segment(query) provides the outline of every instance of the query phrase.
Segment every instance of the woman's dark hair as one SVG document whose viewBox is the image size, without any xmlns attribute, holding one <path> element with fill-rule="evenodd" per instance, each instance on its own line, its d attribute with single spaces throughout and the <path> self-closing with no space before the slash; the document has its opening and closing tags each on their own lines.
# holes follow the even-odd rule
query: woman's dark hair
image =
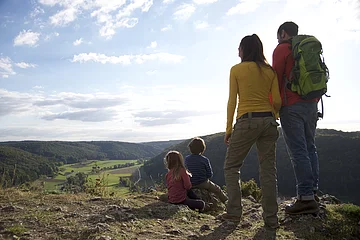
<svg viewBox="0 0 360 240">
<path fill-rule="evenodd" d="M 286 22 L 281 25 L 280 26 L 277 33 L 278 35 L 281 34 L 282 30 L 283 30 L 291 37 L 298 35 L 298 25 L 293 22 Z"/>
<path fill-rule="evenodd" d="M 242 62 L 247 62 L 251 61 L 254 62 L 260 67 L 261 65 L 271 67 L 268 63 L 264 55 L 263 50 L 263 45 L 259 37 L 255 34 L 251 35 L 250 37 L 250 35 L 246 36 L 241 40 L 239 48 L 240 49 L 242 50 Z"/>
</svg>

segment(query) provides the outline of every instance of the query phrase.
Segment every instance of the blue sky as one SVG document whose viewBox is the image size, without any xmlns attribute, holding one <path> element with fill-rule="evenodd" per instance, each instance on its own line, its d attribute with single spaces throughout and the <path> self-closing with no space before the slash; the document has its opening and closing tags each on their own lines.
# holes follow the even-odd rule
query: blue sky
<svg viewBox="0 0 360 240">
<path fill-rule="evenodd" d="M 245 35 L 257 33 L 263 42 L 267 59 L 271 63 L 272 51 L 277 46 L 276 31 L 281 23 L 291 20 L 299 24 L 299 33 L 315 35 L 323 44 L 325 61 L 330 70 L 329 91 L 331 98 L 325 98 L 325 118 L 318 123 L 318 128 L 331 128 L 346 131 L 360 131 L 360 113 L 358 109 L 359 81 L 360 29 L 360 1 L 304 0 L 300 2 L 295 0 L 91 0 L 0 0 L 0 141 L 33 139 L 38 140 L 112 140 L 138 142 L 145 141 L 179 139 L 225 131 L 229 69 L 240 60 L 237 55 L 238 44 Z"/>
</svg>

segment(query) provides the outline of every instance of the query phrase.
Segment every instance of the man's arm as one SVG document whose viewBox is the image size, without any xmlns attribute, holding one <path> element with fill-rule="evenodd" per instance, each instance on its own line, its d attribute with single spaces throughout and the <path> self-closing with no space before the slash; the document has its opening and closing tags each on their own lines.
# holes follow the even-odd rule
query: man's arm
<svg viewBox="0 0 360 240">
<path fill-rule="evenodd" d="M 278 84 L 279 86 L 280 94 L 285 94 L 284 92 L 285 84 L 284 77 L 286 73 L 286 60 L 291 53 L 290 49 L 289 48 L 290 44 L 282 43 L 277 46 L 274 51 L 273 56 L 273 62 L 272 64 L 275 71 L 277 75 Z"/>
<path fill-rule="evenodd" d="M 273 53 L 272 66 L 275 71 L 277 75 L 277 79 L 279 83 L 280 84 L 278 84 L 280 88 L 284 86 L 281 86 L 281 83 L 284 77 L 286 64 L 286 55 L 284 47 L 286 47 L 285 45 L 279 44 L 275 49 Z"/>
</svg>

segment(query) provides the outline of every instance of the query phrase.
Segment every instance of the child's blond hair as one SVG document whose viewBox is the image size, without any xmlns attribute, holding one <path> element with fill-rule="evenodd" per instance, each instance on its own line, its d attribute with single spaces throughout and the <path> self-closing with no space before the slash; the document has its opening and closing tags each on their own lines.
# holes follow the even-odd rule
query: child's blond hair
<svg viewBox="0 0 360 240">
<path fill-rule="evenodd" d="M 180 172 L 181 168 L 183 168 L 185 169 L 184 159 L 181 153 L 177 151 L 173 151 L 173 150 L 167 153 L 164 159 L 164 161 L 165 165 L 168 170 L 172 170 L 173 168 L 173 176 L 175 180 L 179 180 L 181 179 Z M 187 174 L 191 176 L 191 172 L 190 174 L 186 169 Z"/>
</svg>

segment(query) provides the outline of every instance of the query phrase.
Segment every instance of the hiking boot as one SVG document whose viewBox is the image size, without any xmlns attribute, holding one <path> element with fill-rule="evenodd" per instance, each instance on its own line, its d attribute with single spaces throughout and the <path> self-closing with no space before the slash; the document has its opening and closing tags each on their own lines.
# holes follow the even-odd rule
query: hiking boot
<svg viewBox="0 0 360 240">
<path fill-rule="evenodd" d="M 239 222 L 240 222 L 241 218 L 241 216 L 237 216 L 228 214 L 229 213 L 226 213 L 222 214 L 216 217 L 216 219 L 223 221 Z"/>
<path fill-rule="evenodd" d="M 274 223 L 271 224 L 267 223 L 264 224 L 264 228 L 268 230 L 272 230 L 276 231 L 280 226 L 278 222 Z"/>
<path fill-rule="evenodd" d="M 306 214 L 317 213 L 319 212 L 319 208 L 318 203 L 314 200 L 296 200 L 296 202 L 292 204 L 287 205 L 285 208 L 285 213 L 290 214 L 294 214 L 292 215 L 299 214 Z"/>
<path fill-rule="evenodd" d="M 317 203 L 321 202 L 320 201 L 320 199 L 317 194 L 314 194 L 314 198 Z"/>
<path fill-rule="evenodd" d="M 320 199 L 318 195 L 318 190 L 314 190 L 313 193 L 314 191 L 314 197 L 315 201 L 319 203 L 320 201 Z"/>
</svg>

